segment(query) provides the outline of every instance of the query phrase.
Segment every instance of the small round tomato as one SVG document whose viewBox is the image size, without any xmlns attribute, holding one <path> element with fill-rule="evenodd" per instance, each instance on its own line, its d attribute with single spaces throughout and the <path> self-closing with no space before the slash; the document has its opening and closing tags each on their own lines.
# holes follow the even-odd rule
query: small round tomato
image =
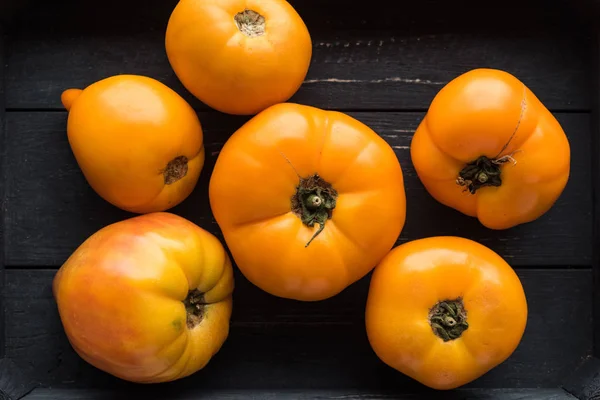
<svg viewBox="0 0 600 400">
<path fill-rule="evenodd" d="M 61 319 L 68 338 L 74 349 L 82 358 L 97 368 L 125 380 L 141 383 L 165 382 L 185 377 L 203 368 L 219 350 L 227 338 L 232 307 L 233 273 L 230 261 L 221 243 L 212 235 L 185 219 L 169 213 L 152 213 L 115 223 L 100 230 L 87 239 L 67 260 L 54 278 L 53 289 Z"/>
<path fill-rule="evenodd" d="M 394 245 L 404 225 L 406 205 L 402 170 L 393 149 L 370 128 L 348 115 L 296 104 L 283 103 L 271 107 L 251 119 L 230 138 L 221 151 L 211 178 L 209 191 L 211 207 L 237 265 L 245 276 L 257 286 L 276 296 L 307 301 L 321 300 L 333 296 L 368 273 Z"/>
<path fill-rule="evenodd" d="M 216 2 L 209 0 L 180 0 L 172 13 L 167 27 L 165 43 L 169 61 L 178 78 L 189 91 L 208 106 L 225 113 L 246 115 L 255 114 L 274 104 L 287 101 L 300 87 L 307 73 L 312 55 L 312 44 L 308 30 L 300 16 L 286 0 L 229 0 Z"/>
<path fill-rule="evenodd" d="M 477 69 L 466 73 L 451 81 L 436 95 L 426 115 L 414 135 L 411 145 L 412 160 L 419 177 L 430 194 L 441 203 L 470 216 L 477 217 L 484 226 L 494 229 L 505 229 L 537 219 L 549 210 L 563 191 L 568 181 L 570 168 L 570 147 L 566 135 L 555 117 L 523 83 L 507 72 L 489 69 Z"/>
<path fill-rule="evenodd" d="M 76 159 L 87 181 L 100 196 L 112 204 L 124 210 L 137 213 L 164 211 L 180 203 L 188 197 L 195 187 L 204 164 L 205 155 L 201 125 L 195 112 L 183 98 L 163 84 L 151 78 L 133 75 L 119 75 L 104 79 L 89 86 L 85 90 L 73 89 L 66 90 L 62 96 L 63 105 L 69 111 L 67 129 L 69 143 Z"/>
<path fill-rule="evenodd" d="M 528 313 L 526 299 L 520 280 L 512 268 L 497 254 L 490 249 L 474 241 L 457 237 L 433 237 L 409 242 L 392 250 L 373 272 L 366 309 L 366 329 L 371 346 L 380 359 L 388 365 L 422 383 L 436 389 L 453 389 L 476 379 L 508 358 L 518 346 L 524 333 Z"/>
</svg>

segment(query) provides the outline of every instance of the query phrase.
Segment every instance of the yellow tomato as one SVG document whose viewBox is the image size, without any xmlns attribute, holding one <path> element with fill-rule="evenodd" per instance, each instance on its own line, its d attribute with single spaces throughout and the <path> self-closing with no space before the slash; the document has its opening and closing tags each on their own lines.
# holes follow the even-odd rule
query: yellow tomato
<svg viewBox="0 0 600 400">
<path fill-rule="evenodd" d="M 194 189 L 203 166 L 205 157 L 202 128 L 195 111 L 175 92 L 163 84 L 148 77 L 129 75 L 119 75 L 96 82 L 83 90 L 69 89 L 62 94 L 63 104 L 69 112 L 67 128 L 69 142 L 77 162 L 91 187 L 105 200 L 122 209 L 137 213 L 164 211 L 184 201 Z"/>
<path fill-rule="evenodd" d="M 304 22 L 291 5 L 286 0 L 180 0 L 169 19 L 165 40 L 166 50 L 170 63 L 179 79 L 188 90 L 207 105 L 220 111 L 232 114 L 255 114 L 274 104 L 287 101 L 301 86 L 309 68 L 312 52 L 311 38 Z"/>
<path fill-rule="evenodd" d="M 141 383 L 165 382 L 185 377 L 203 368 L 227 339 L 232 305 L 233 273 L 230 261 L 223 247 L 215 237 L 187 220 L 169 213 L 153 213 L 118 222 L 100 230 L 85 241 L 69 258 L 57 273 L 53 283 L 53 289 L 62 322 L 69 340 L 76 352 L 86 361 L 98 368 L 123 379 Z"/>
<path fill-rule="evenodd" d="M 212 210 L 236 263 L 247 278 L 262 289 L 276 296 L 308 301 L 321 300 L 333 296 L 368 273 L 394 245 L 404 225 L 406 208 L 402 170 L 393 149 L 369 127 L 344 113 L 327 111 L 304 105 L 284 103 L 271 107 L 254 117 L 230 138 L 221 151 L 211 178 L 209 191 Z"/>
<path fill-rule="evenodd" d="M 406 243 L 392 250 L 375 269 L 371 281 L 366 310 L 366 327 L 369 340 L 376 354 L 388 365 L 430 387 L 437 389 L 452 389 L 474 380 L 507 359 L 517 347 L 525 330 L 528 313 L 526 299 L 520 280 L 512 268 L 498 255 L 490 249 L 474 241 L 456 237 L 434 237 Z"/>
<path fill-rule="evenodd" d="M 477 217 L 484 226 L 493 229 L 505 229 L 537 219 L 551 208 L 566 186 L 570 171 L 570 146 L 564 131 L 554 116 L 524 84 L 507 72 L 489 69 L 477 69 L 468 72 L 451 81 L 436 95 L 425 117 L 415 133 L 411 145 L 412 160 L 419 177 L 430 194 L 440 202 L 470 216 Z"/>
</svg>

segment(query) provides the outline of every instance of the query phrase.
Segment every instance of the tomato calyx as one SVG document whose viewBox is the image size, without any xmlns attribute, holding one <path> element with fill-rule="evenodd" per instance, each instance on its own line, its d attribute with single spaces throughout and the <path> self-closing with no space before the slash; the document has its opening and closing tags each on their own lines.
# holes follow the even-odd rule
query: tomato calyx
<svg viewBox="0 0 600 400">
<path fill-rule="evenodd" d="M 189 329 L 192 329 L 198 325 L 203 320 L 204 314 L 204 309 L 207 303 L 205 301 L 203 293 L 196 289 L 189 291 L 188 295 L 183 302 L 184 303 L 187 315 L 187 325 Z"/>
<path fill-rule="evenodd" d="M 184 156 L 179 156 L 167 163 L 167 166 L 163 172 L 164 178 L 164 182 L 166 185 L 170 185 L 178 181 L 187 175 L 188 169 L 188 158 Z"/>
<path fill-rule="evenodd" d="M 326 221 L 332 217 L 332 213 L 336 206 L 337 192 L 330 184 L 321 178 L 317 173 L 307 178 L 301 178 L 295 194 L 292 198 L 292 212 L 298 216 L 305 225 L 312 228 L 316 224 L 320 225 L 317 231 L 305 246 L 307 248 L 317 236 L 324 230 Z"/>
<path fill-rule="evenodd" d="M 430 311 L 429 316 L 429 322 L 435 335 L 439 337 L 445 342 L 459 338 L 465 330 L 467 330 L 469 326 L 467 322 L 467 314 L 461 297 L 454 300 L 447 300 L 438 302 Z"/>
<path fill-rule="evenodd" d="M 465 186 L 468 191 L 473 194 L 482 187 L 489 186 L 499 187 L 502 183 L 501 174 L 501 166 L 510 160 L 513 164 L 517 164 L 512 154 L 492 159 L 485 156 L 482 156 L 467 164 L 459 173 L 456 183 L 460 186 Z"/>
<path fill-rule="evenodd" d="M 247 9 L 243 11 L 238 13 L 234 16 L 234 20 L 238 29 L 245 35 L 251 38 L 257 37 L 261 36 L 265 34 L 265 19 L 262 15 L 255 11 Z"/>
</svg>

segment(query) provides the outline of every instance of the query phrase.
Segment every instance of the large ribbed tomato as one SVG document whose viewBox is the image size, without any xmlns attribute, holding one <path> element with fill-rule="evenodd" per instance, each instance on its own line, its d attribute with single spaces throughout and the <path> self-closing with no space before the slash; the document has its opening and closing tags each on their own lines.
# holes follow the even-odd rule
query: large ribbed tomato
<svg viewBox="0 0 600 400">
<path fill-rule="evenodd" d="M 393 249 L 375 269 L 372 277 L 366 309 L 366 327 L 369 340 L 375 352 L 383 362 L 427 386 L 438 389 L 451 389 L 465 384 L 479 377 L 507 359 L 518 346 L 525 330 L 528 313 L 526 299 L 520 280 L 512 268 L 498 255 L 490 249 L 474 241 L 457 237 L 433 237 L 409 242 Z"/>
<path fill-rule="evenodd" d="M 154 79 L 135 75 L 117 75 L 94 83 L 83 90 L 77 89 L 66 90 L 62 96 L 63 105 L 69 111 L 67 129 L 69 142 L 78 164 L 91 187 L 103 198 L 119 208 L 136 213 L 164 211 L 173 207 L 185 200 L 194 189 L 204 164 L 205 155 L 201 125 L 195 112 L 184 99 L 171 89 Z"/>
<path fill-rule="evenodd" d="M 270 107 L 251 119 L 228 140 L 219 155 L 210 183 L 210 204 L 238 267 L 249 280 L 264 290 L 277 296 L 301 300 L 320 300 L 333 296 L 368 273 L 394 245 L 405 223 L 405 192 L 401 168 L 393 149 L 370 128 L 346 114 L 321 110 L 310 106 L 284 103 Z"/>
<path fill-rule="evenodd" d="M 434 99 L 424 119 L 415 133 L 411 146 L 412 160 L 419 177 L 430 194 L 440 202 L 470 216 L 476 216 L 487 228 L 504 229 L 535 220 L 549 210 L 566 186 L 570 169 L 570 148 L 566 135 L 555 117 L 525 85 L 509 73 L 488 69 L 478 69 L 466 73 L 453 80 L 440 91 Z"/>
<path fill-rule="evenodd" d="M 308 30 L 300 16 L 286 0 L 180 0 L 170 17 L 166 33 L 165 45 L 169 61 L 178 78 L 191 93 L 212 108 L 231 114 L 255 114 L 274 104 L 286 101 L 299 89 L 308 71 L 312 54 L 312 44 Z"/>
<path fill-rule="evenodd" d="M 185 377 L 203 368 L 220 348 L 228 336 L 232 305 L 233 273 L 230 261 L 222 245 L 214 236 L 185 219 L 169 213 L 152 213 L 116 223 L 101 229 L 85 241 L 69 258 L 59 270 L 53 282 L 53 290 L 62 322 L 69 340 L 76 352 L 85 360 L 96 367 L 125 380 L 143 383 L 165 382 Z"/>
</svg>

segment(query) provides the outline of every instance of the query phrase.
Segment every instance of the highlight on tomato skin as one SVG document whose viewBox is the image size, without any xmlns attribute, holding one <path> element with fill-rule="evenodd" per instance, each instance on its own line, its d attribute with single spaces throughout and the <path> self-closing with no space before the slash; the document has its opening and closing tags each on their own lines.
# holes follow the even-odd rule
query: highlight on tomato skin
<svg viewBox="0 0 600 400">
<path fill-rule="evenodd" d="M 333 297 L 368 273 L 392 248 L 402 231 L 406 216 L 406 197 L 401 167 L 393 148 L 368 126 L 346 114 L 293 103 L 284 103 L 272 106 L 251 119 L 232 135 L 219 154 L 209 185 L 209 195 L 211 208 L 237 266 L 247 279 L 263 290 L 275 296 L 302 301 L 318 301 Z"/>
<path fill-rule="evenodd" d="M 443 204 L 479 220 L 487 228 L 499 230 L 534 221 L 550 210 L 565 189 L 570 175 L 570 147 L 568 139 L 559 122 L 526 85 L 508 72 L 492 69 L 475 69 L 461 75 L 451 81 L 436 95 L 413 137 L 411 144 L 411 158 L 419 178 L 430 195 Z"/>
<path fill-rule="evenodd" d="M 165 35 L 165 47 L 169 62 L 176 75 L 189 92 L 209 107 L 225 113 L 237 115 L 253 115 L 275 104 L 288 101 L 298 90 L 306 77 L 312 57 L 312 41 L 307 27 L 299 14 L 286 0 L 234 0 L 218 2 L 207 0 L 180 0 L 170 16 Z"/>
<path fill-rule="evenodd" d="M 528 309 L 525 293 L 518 276 L 505 260 L 486 246 L 469 239 L 458 237 L 441 236 L 415 240 L 394 248 L 373 271 L 365 312 L 365 326 L 369 342 L 376 355 L 387 365 L 428 387 L 440 390 L 450 390 L 471 382 L 498 366 L 514 353 L 521 341 L 527 325 Z"/>
<path fill-rule="evenodd" d="M 54 277 L 52 289 L 62 324 L 69 342 L 80 357 L 100 370 L 127 381 L 148 384 L 174 381 L 202 370 L 219 351 L 228 337 L 234 287 L 233 268 L 224 248 L 216 237 L 184 218 L 168 213 L 150 213 L 111 224 L 93 234 L 73 252 Z"/>
</svg>

